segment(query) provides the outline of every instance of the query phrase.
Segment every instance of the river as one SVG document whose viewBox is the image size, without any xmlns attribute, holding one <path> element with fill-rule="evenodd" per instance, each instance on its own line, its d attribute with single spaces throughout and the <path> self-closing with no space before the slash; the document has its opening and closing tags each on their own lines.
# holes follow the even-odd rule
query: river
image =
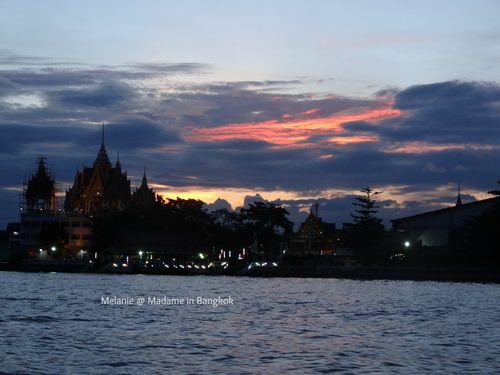
<svg viewBox="0 0 500 375">
<path fill-rule="evenodd" d="M 260 278 L 201 276 L 162 276 L 0 272 L 0 373 L 59 374 L 318 374 L 326 373 L 365 374 L 401 374 L 500 373 L 500 284 L 394 281 L 365 281 L 336 279 Z"/>
</svg>

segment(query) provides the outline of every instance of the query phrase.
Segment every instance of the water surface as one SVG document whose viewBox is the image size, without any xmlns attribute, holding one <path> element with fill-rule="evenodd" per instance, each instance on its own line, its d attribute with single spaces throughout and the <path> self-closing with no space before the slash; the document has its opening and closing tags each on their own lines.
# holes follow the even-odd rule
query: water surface
<svg viewBox="0 0 500 375">
<path fill-rule="evenodd" d="M 220 374 L 302 374 L 325 373 L 363 374 L 386 373 L 430 373 L 434 374 L 467 373 L 500 373 L 500 285 L 488 284 L 398 281 L 365 281 L 328 279 L 153 276 L 0 272 L 0 373 L 59 374 L 67 373 L 88 374 Z M 153 305 L 147 303 L 147 297 L 189 298 L 220 296 L 233 298 L 233 305 L 214 307 L 210 305 Z M 106 305 L 101 303 L 101 297 L 134 298 L 133 305 Z M 146 298 L 144 305 L 136 305 L 139 297 Z"/>
</svg>

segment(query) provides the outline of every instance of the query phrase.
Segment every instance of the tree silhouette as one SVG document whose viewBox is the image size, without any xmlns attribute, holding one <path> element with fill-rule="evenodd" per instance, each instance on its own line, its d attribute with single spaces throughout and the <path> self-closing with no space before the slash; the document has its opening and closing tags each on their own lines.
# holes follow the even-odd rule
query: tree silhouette
<svg viewBox="0 0 500 375">
<path fill-rule="evenodd" d="M 376 216 L 379 207 L 373 197 L 381 193 L 374 191 L 371 187 L 361 189 L 362 195 L 355 197 L 355 202 L 351 203 L 356 207 L 355 213 L 351 214 L 354 223 L 350 225 L 348 230 L 347 243 L 353 250 L 358 260 L 362 263 L 368 264 L 383 260 L 386 255 L 383 248 L 384 232 L 384 226 L 381 219 Z"/>
<path fill-rule="evenodd" d="M 278 204 L 267 202 L 257 202 L 250 204 L 248 208 L 240 209 L 239 219 L 242 225 L 241 230 L 248 241 L 256 240 L 260 251 L 268 255 L 279 253 L 279 242 L 291 234 L 293 228 L 293 224 L 287 217 L 289 214 L 285 208 Z"/>
<path fill-rule="evenodd" d="M 355 209 L 356 214 L 351 214 L 354 220 L 355 224 L 364 225 L 368 223 L 382 225 L 382 219 L 376 217 L 375 215 L 378 211 L 379 206 L 376 205 L 376 201 L 372 198 L 382 192 L 374 192 L 372 188 L 368 187 L 359 190 L 364 194 L 355 198 L 357 202 L 351 203 L 355 206 L 360 208 Z"/>
</svg>

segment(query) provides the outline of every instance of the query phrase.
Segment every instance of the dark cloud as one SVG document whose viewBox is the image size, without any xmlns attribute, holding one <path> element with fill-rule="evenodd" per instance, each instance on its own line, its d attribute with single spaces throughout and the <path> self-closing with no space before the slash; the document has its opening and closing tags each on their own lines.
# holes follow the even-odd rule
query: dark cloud
<svg viewBox="0 0 500 375">
<path fill-rule="evenodd" d="M 302 81 L 250 81 L 204 84 L 175 83 L 167 81 L 159 86 L 148 86 L 141 79 L 180 73 L 202 73 L 210 68 L 203 64 L 131 64 L 127 66 L 90 68 L 43 67 L 43 61 L 26 57 L 25 62 L 40 63 L 40 68 L 0 71 L 0 92 L 5 96 L 18 97 L 18 103 L 0 102 L 0 157 L 2 199 L 12 192 L 4 187 L 18 186 L 33 169 L 36 156 L 47 155 L 58 180 L 64 183 L 71 182 L 76 167 L 93 162 L 100 144 L 100 122 L 106 122 L 106 144 L 111 158 L 119 149 L 123 166 L 140 179 L 143 165 L 147 165 L 149 178 L 153 182 L 181 188 L 195 183 L 203 187 L 255 189 L 259 191 L 278 190 L 307 194 L 318 193 L 332 189 L 355 191 L 364 186 L 394 186 L 401 194 L 432 190 L 437 186 L 447 186 L 460 181 L 470 189 L 486 191 L 494 187 L 500 162 L 500 113 L 500 87 L 494 83 L 448 82 L 415 86 L 399 91 L 388 89 L 378 93 L 373 98 L 317 97 L 307 94 L 276 94 L 277 88 L 298 86 Z M 344 122 L 342 136 L 377 135 L 379 142 L 336 144 L 328 140 L 338 134 L 335 130 L 309 136 L 307 140 L 292 147 L 279 147 L 263 140 L 237 139 L 213 141 L 189 138 L 190 131 L 237 123 L 286 122 L 289 118 L 306 119 L 388 107 L 389 98 L 393 98 L 393 108 L 401 110 L 401 115 L 374 121 Z M 404 202 L 381 201 L 381 215 L 386 219 L 439 207 L 445 202 L 452 204 L 455 198 L 451 193 L 448 200 Z M 353 196 L 320 198 L 320 211 L 328 221 L 341 222 L 350 220 Z M 303 220 L 308 207 L 318 199 L 284 201 L 296 221 Z M 404 150 L 405 143 L 423 142 L 434 147 L 424 150 Z M 459 149 L 438 148 L 450 144 L 476 146 Z M 22 95 L 32 95 L 41 102 L 34 105 Z M 479 147 L 486 144 L 496 147 Z"/>
<path fill-rule="evenodd" d="M 73 144 L 72 140 L 81 138 L 87 133 L 87 129 L 50 127 L 43 127 L 25 124 L 14 123 L 8 124 L 0 124 L 0 131 L 2 135 L 0 138 L 0 154 L 10 154 L 14 152 L 19 153 L 30 148 L 37 148 L 37 145 L 45 143 L 62 143 Z M 41 152 L 43 150 L 36 150 Z"/>
<path fill-rule="evenodd" d="M 168 73 L 168 74 L 177 73 L 198 73 L 206 71 L 210 69 L 210 65 L 201 63 L 135 63 L 133 64 L 125 65 L 125 67 L 148 72 L 154 72 L 163 74 Z"/>
<path fill-rule="evenodd" d="M 86 88 L 81 88 L 77 90 L 61 90 L 51 94 L 49 100 L 58 102 L 56 103 L 61 106 L 69 108 L 78 108 L 82 106 L 87 107 L 105 107 L 110 109 L 119 105 L 126 105 L 134 98 L 134 91 L 127 85 L 121 82 L 111 81 Z"/>
<path fill-rule="evenodd" d="M 500 108 L 497 104 L 500 100 L 500 86 L 492 83 L 462 82 L 455 81 L 410 87 L 396 95 L 394 107 L 405 111 L 402 117 L 386 122 L 385 126 L 379 127 L 380 133 L 390 141 L 401 141 L 424 140 L 429 142 L 442 143 L 490 143 L 498 144 L 500 140 Z"/>
<path fill-rule="evenodd" d="M 39 89 L 55 87 L 79 86 L 93 84 L 97 83 L 101 77 L 94 71 L 77 71 L 62 69 L 48 68 L 46 69 L 34 71 L 30 70 L 25 71 L 23 70 L 18 71 L 6 70 L 0 71 L 0 77 L 21 86 L 25 89 L 30 89 L 37 88 Z"/>
<path fill-rule="evenodd" d="M 57 60 L 53 58 L 50 58 L 38 56 L 21 54 L 16 54 L 12 53 L 8 50 L 0 50 L 0 65 L 9 66 L 15 66 L 16 68 L 23 67 L 41 67 L 49 65 L 53 66 L 56 65 L 66 66 L 71 65 L 77 65 L 81 66 L 85 64 L 82 64 L 64 60 L 61 59 Z"/>
<path fill-rule="evenodd" d="M 0 96 L 4 96 L 18 89 L 20 87 L 10 80 L 1 76 L 0 77 Z"/>
<path fill-rule="evenodd" d="M 500 100 L 500 87 L 492 83 L 468 82 L 453 81 L 451 82 L 444 82 L 425 85 L 419 85 L 410 87 L 398 93 L 395 98 L 394 108 L 407 110 L 411 109 L 421 111 L 441 109 L 451 109 L 455 112 L 463 109 L 478 108 L 486 108 Z"/>
<path fill-rule="evenodd" d="M 377 133 L 377 126 L 371 123 L 362 121 L 356 121 L 352 122 L 347 122 L 342 124 L 343 129 L 350 132 L 354 133 L 359 132 L 364 132 Z"/>
<path fill-rule="evenodd" d="M 105 131 L 106 143 L 114 148 L 129 152 L 144 150 L 151 150 L 157 147 L 184 142 L 181 136 L 175 130 L 166 128 L 159 123 L 147 117 L 138 115 L 131 115 L 129 116 L 124 116 L 106 124 Z M 100 139 L 101 127 L 96 127 L 93 131 L 78 139 L 78 144 L 83 146 L 96 143 L 96 139 Z"/>
</svg>

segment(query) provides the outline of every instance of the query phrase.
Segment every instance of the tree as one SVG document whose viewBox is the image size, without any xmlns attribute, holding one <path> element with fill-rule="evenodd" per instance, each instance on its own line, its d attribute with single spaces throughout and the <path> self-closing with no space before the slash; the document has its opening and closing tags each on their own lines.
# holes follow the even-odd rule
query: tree
<svg viewBox="0 0 500 375">
<path fill-rule="evenodd" d="M 279 252 L 279 242 L 293 231 L 293 223 L 287 217 L 289 214 L 285 208 L 278 204 L 267 202 L 257 202 L 250 204 L 248 208 L 241 208 L 239 217 L 242 227 L 241 229 L 248 241 L 257 240 L 260 251 L 264 252 L 268 255 Z"/>
<path fill-rule="evenodd" d="M 374 192 L 372 188 L 368 187 L 359 190 L 364 194 L 355 198 L 357 202 L 351 203 L 355 206 L 360 208 L 355 209 L 356 214 L 351 214 L 354 220 L 355 224 L 361 225 L 365 225 L 369 223 L 374 224 L 382 225 L 382 219 L 376 217 L 375 215 L 378 211 L 379 206 L 378 206 L 373 198 L 376 195 L 380 194 L 382 192 Z"/>
<path fill-rule="evenodd" d="M 224 208 L 213 211 L 209 214 L 213 225 L 211 232 L 211 246 L 218 249 L 222 248 L 227 249 L 240 249 L 247 246 L 244 236 L 241 235 L 241 222 L 238 213 Z"/>
<path fill-rule="evenodd" d="M 209 237 L 213 225 L 210 217 L 204 207 L 205 203 L 199 200 L 175 198 L 177 199 L 168 199 L 167 203 L 144 207 L 133 206 L 124 211 L 115 213 L 95 219 L 94 246 L 99 249 L 109 249 L 113 251 L 117 249 L 133 248 L 138 241 L 142 241 L 144 246 L 164 248 L 168 246 L 173 250 L 190 249 L 194 252 L 208 247 Z"/>
<path fill-rule="evenodd" d="M 355 213 L 351 214 L 354 223 L 349 226 L 348 235 L 348 244 L 353 250 L 358 260 L 362 263 L 372 263 L 377 261 L 384 260 L 385 253 L 383 248 L 384 232 L 384 226 L 381 219 L 376 216 L 379 207 L 373 197 L 382 192 L 376 192 L 370 187 L 361 189 L 362 196 L 355 197 L 355 202 L 351 203 L 356 207 Z"/>
</svg>

